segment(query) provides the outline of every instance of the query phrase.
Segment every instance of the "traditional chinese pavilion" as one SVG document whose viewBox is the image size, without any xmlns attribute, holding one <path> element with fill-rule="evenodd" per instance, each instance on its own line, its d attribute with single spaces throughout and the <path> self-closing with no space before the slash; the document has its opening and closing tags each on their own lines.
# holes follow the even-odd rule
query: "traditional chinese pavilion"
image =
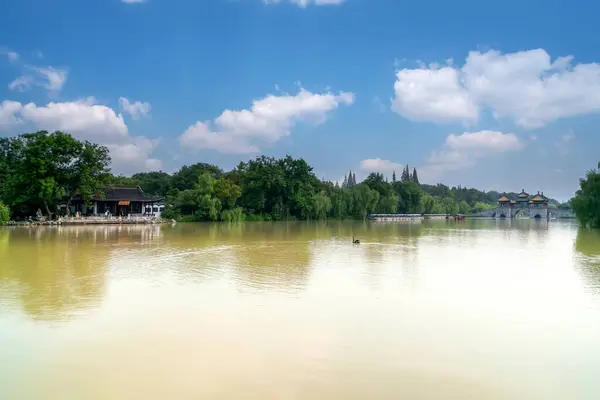
<svg viewBox="0 0 600 400">
<path fill-rule="evenodd" d="M 141 216 L 145 214 L 151 214 L 154 209 L 155 204 L 162 202 L 163 198 L 146 194 L 139 186 L 135 187 L 116 187 L 105 189 L 103 193 L 97 193 L 87 209 L 81 198 L 77 197 L 73 199 L 71 213 L 73 214 L 78 211 L 83 215 L 96 215 L 105 214 L 107 210 L 111 215 L 118 216 Z"/>
</svg>

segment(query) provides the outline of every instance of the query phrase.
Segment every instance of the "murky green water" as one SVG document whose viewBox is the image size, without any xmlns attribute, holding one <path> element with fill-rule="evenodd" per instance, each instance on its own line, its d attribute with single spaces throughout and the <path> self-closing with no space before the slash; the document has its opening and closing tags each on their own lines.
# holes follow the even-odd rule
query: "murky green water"
<svg viewBox="0 0 600 400">
<path fill-rule="evenodd" d="M 431 222 L 415 223 L 302 223 L 278 224 L 143 226 L 0 229 L 0 399 L 417 399 L 598 399 L 600 392 L 600 233 L 581 231 L 572 223 L 524 221 L 469 221 L 463 223 Z M 363 242 L 359 245 L 350 244 L 353 233 Z"/>
</svg>

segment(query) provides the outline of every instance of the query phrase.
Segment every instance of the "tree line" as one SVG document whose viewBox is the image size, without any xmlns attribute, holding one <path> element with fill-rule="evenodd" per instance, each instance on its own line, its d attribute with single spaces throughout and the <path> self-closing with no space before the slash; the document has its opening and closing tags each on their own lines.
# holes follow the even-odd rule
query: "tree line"
<svg viewBox="0 0 600 400">
<path fill-rule="evenodd" d="M 600 161 L 596 169 L 592 169 L 587 172 L 585 178 L 580 179 L 580 188 L 576 193 L 574 197 L 570 202 L 578 220 L 582 226 L 590 228 L 600 228 Z"/>
<path fill-rule="evenodd" d="M 75 195 L 89 203 L 95 195 L 110 187 L 127 186 L 140 186 L 146 193 L 164 197 L 165 207 L 163 216 L 181 221 L 299 220 L 322 219 L 364 219 L 370 213 L 466 214 L 494 208 L 500 193 L 493 191 L 487 192 L 470 188 L 420 184 L 416 168 L 405 167 L 397 180 L 395 170 L 390 181 L 380 173 L 371 173 L 361 182 L 357 182 L 355 173 L 349 171 L 342 182 L 319 180 L 306 161 L 288 156 L 280 158 L 261 156 L 239 164 L 228 172 L 216 166 L 202 162 L 184 166 L 173 174 L 158 171 L 138 173 L 129 177 L 113 175 L 110 170 L 110 156 L 107 148 L 89 142 L 77 140 L 67 133 L 42 131 L 0 140 L 0 204 L 0 218 L 5 218 L 7 214 L 15 218 L 32 215 L 40 208 L 49 219 L 60 213 L 59 204 L 67 204 L 66 213 Z"/>
</svg>

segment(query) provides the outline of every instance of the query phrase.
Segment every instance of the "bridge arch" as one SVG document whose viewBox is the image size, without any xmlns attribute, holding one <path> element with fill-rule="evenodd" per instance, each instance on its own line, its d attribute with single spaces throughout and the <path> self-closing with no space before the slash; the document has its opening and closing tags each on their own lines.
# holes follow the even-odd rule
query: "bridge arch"
<svg viewBox="0 0 600 400">
<path fill-rule="evenodd" d="M 526 215 L 527 217 L 531 217 L 530 210 L 527 208 L 516 209 L 513 215 L 513 218 L 517 218 L 520 216 L 521 218 L 525 216 Z"/>
</svg>

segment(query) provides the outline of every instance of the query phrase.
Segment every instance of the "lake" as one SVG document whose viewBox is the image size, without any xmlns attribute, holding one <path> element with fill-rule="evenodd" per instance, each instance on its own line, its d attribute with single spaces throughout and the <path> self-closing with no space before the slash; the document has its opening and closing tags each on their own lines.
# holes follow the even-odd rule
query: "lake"
<svg viewBox="0 0 600 400">
<path fill-rule="evenodd" d="M 572 222 L 470 220 L 465 222 L 430 221 L 402 223 L 322 222 L 121 226 L 0 228 L 0 398 L 9 399 L 455 399 L 598 399 L 600 386 L 600 233 L 581 230 Z M 362 244 L 350 243 L 354 234 Z"/>
</svg>

